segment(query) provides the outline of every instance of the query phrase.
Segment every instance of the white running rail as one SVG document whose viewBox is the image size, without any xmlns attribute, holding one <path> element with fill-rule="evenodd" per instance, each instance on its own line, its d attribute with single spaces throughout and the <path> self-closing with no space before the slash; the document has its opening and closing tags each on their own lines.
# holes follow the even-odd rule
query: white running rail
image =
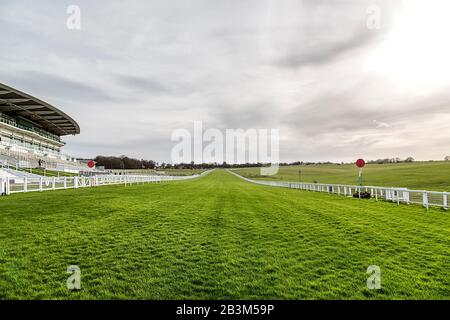
<svg viewBox="0 0 450 320">
<path fill-rule="evenodd" d="M 108 185 L 115 185 L 122 184 L 127 185 L 153 183 L 160 183 L 192 179 L 200 177 L 207 174 L 212 170 L 208 170 L 199 174 L 184 176 L 155 176 L 133 175 L 104 175 L 84 177 L 85 176 L 63 177 L 50 177 L 30 178 L 24 177 L 16 178 L 0 178 L 0 195 L 9 195 L 15 193 L 20 193 L 38 191 L 40 192 L 49 190 L 74 189 L 85 187 L 94 187 Z"/>
<path fill-rule="evenodd" d="M 413 190 L 405 188 L 391 187 L 367 186 L 346 185 L 334 184 L 303 183 L 297 182 L 272 181 L 254 180 L 246 178 L 232 171 L 228 170 L 229 172 L 246 181 L 257 184 L 279 187 L 283 187 L 318 192 L 322 192 L 350 197 L 353 197 L 353 194 L 361 192 L 370 192 L 372 199 L 373 197 L 376 201 L 381 200 L 390 201 L 398 204 L 402 203 L 407 204 L 420 204 L 428 209 L 431 206 L 436 206 L 447 210 L 449 206 L 448 201 L 450 197 L 450 192 L 444 192 L 420 190 Z"/>
</svg>

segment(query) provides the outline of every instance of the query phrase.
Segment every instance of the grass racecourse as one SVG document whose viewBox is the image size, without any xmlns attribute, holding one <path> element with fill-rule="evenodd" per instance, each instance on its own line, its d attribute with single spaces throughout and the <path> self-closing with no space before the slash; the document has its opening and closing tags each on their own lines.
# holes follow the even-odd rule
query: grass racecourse
<svg viewBox="0 0 450 320">
<path fill-rule="evenodd" d="M 180 176 L 187 176 L 191 175 L 200 174 L 205 171 L 207 170 L 205 169 L 174 169 L 170 168 L 172 169 L 163 169 L 155 171 L 156 170 L 150 169 L 131 169 L 123 170 L 117 169 L 111 170 L 115 173 L 133 174 L 142 175 L 150 175 L 159 174 L 163 175 Z"/>
<path fill-rule="evenodd" d="M 37 168 L 32 168 L 34 169 L 21 169 L 20 171 L 26 172 L 43 176 L 52 177 L 69 177 L 78 176 L 78 174 L 74 173 L 65 172 L 48 170 L 41 169 Z"/>
<path fill-rule="evenodd" d="M 256 185 L 244 181 L 223 170 L 216 170 L 207 176 L 190 181 L 128 186 L 113 186 L 19 194 L 0 198 L 0 299 L 291 299 L 450 299 L 450 213 L 437 209 L 426 210 L 421 207 L 354 199 L 319 193 Z M 68 265 L 78 265 L 81 270 L 81 291 L 69 291 L 66 287 Z M 381 290 L 371 290 L 366 287 L 366 270 L 371 264 L 381 267 Z"/>
<path fill-rule="evenodd" d="M 434 162 L 421 162 L 390 164 L 369 164 L 364 167 L 363 174 L 363 184 L 369 186 L 402 187 L 406 187 L 411 189 L 441 191 L 450 191 L 450 161 L 438 161 Z M 358 185 L 358 168 L 353 164 L 346 164 L 342 165 L 332 164 L 321 164 L 323 165 L 283 166 L 279 168 L 278 174 L 271 176 L 260 176 L 260 168 L 247 168 L 236 170 L 237 173 L 252 179 L 294 181 L 298 182 L 300 178 L 302 182 L 310 182 Z M 301 172 L 299 176 L 299 169 Z"/>
</svg>

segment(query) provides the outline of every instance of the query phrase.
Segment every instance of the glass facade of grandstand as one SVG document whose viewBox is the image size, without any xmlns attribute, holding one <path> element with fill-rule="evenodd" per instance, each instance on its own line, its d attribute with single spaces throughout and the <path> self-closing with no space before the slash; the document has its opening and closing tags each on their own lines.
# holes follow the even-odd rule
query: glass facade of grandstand
<svg viewBox="0 0 450 320">
<path fill-rule="evenodd" d="M 44 137 L 51 139 L 55 141 L 60 142 L 60 137 L 47 131 L 40 129 L 30 122 L 28 121 L 24 123 L 28 122 L 28 126 L 27 124 L 22 124 L 15 119 L 4 114 L 0 113 L 0 122 L 25 130 L 36 133 Z"/>
<path fill-rule="evenodd" d="M 26 149 L 30 151 L 36 151 L 44 153 L 51 153 L 58 154 L 60 151 L 60 147 L 64 144 L 58 136 L 38 127 L 37 125 L 28 120 L 22 119 L 16 119 L 0 112 L 0 144 L 10 147 L 19 147 L 19 149 Z M 21 129 L 16 131 L 15 129 Z"/>
<path fill-rule="evenodd" d="M 0 163 L 1 167 L 29 168 L 38 167 L 62 171 L 78 172 L 87 169 L 86 165 L 69 156 L 62 154 L 60 149 L 66 144 L 61 140 L 61 136 L 80 134 L 79 125 L 69 116 L 55 107 L 37 98 L 16 89 L 0 83 Z"/>
</svg>

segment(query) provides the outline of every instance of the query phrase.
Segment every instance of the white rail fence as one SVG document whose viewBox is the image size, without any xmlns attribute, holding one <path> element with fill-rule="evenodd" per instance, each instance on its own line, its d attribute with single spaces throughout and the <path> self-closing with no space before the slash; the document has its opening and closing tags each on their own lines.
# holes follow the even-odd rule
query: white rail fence
<svg viewBox="0 0 450 320">
<path fill-rule="evenodd" d="M 444 192 L 420 190 L 413 190 L 405 188 L 391 187 L 367 186 L 346 185 L 332 184 L 304 183 L 295 182 L 273 181 L 254 180 L 246 178 L 234 172 L 230 171 L 229 172 L 246 181 L 257 184 L 295 189 L 318 192 L 322 192 L 350 197 L 359 192 L 369 192 L 372 199 L 373 197 L 376 201 L 383 200 L 393 202 L 399 204 L 420 204 L 428 209 L 431 206 L 441 207 L 446 210 L 448 209 L 448 201 L 450 197 L 450 192 Z"/>
<path fill-rule="evenodd" d="M 192 179 L 208 174 L 209 170 L 202 173 L 188 176 L 155 176 L 133 175 L 105 175 L 85 177 L 84 176 L 64 177 L 16 178 L 0 178 L 0 195 L 7 195 L 15 193 L 32 192 L 34 191 L 43 192 L 41 191 L 68 189 L 74 189 L 86 187 L 93 187 L 109 185 L 115 185 L 122 184 L 127 185 L 153 183 L 161 183 Z"/>
</svg>

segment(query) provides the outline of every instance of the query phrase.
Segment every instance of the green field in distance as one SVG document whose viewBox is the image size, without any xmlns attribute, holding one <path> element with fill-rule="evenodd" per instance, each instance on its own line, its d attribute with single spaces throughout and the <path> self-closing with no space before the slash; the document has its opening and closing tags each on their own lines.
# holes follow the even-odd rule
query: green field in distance
<svg viewBox="0 0 450 320">
<path fill-rule="evenodd" d="M 419 190 L 450 191 L 450 161 L 437 161 L 435 162 L 421 162 L 390 164 L 369 164 L 364 167 L 363 172 L 363 185 L 372 186 L 399 187 L 404 187 Z M 280 166 L 278 174 L 271 176 L 260 176 L 260 168 L 245 168 L 236 170 L 235 172 L 252 179 L 272 180 L 312 182 L 323 183 L 358 185 L 358 168 L 353 164 L 345 164 L 341 165 L 333 164 L 324 164 L 320 165 Z M 299 170 L 301 170 L 301 174 L 299 176 Z"/>
</svg>

